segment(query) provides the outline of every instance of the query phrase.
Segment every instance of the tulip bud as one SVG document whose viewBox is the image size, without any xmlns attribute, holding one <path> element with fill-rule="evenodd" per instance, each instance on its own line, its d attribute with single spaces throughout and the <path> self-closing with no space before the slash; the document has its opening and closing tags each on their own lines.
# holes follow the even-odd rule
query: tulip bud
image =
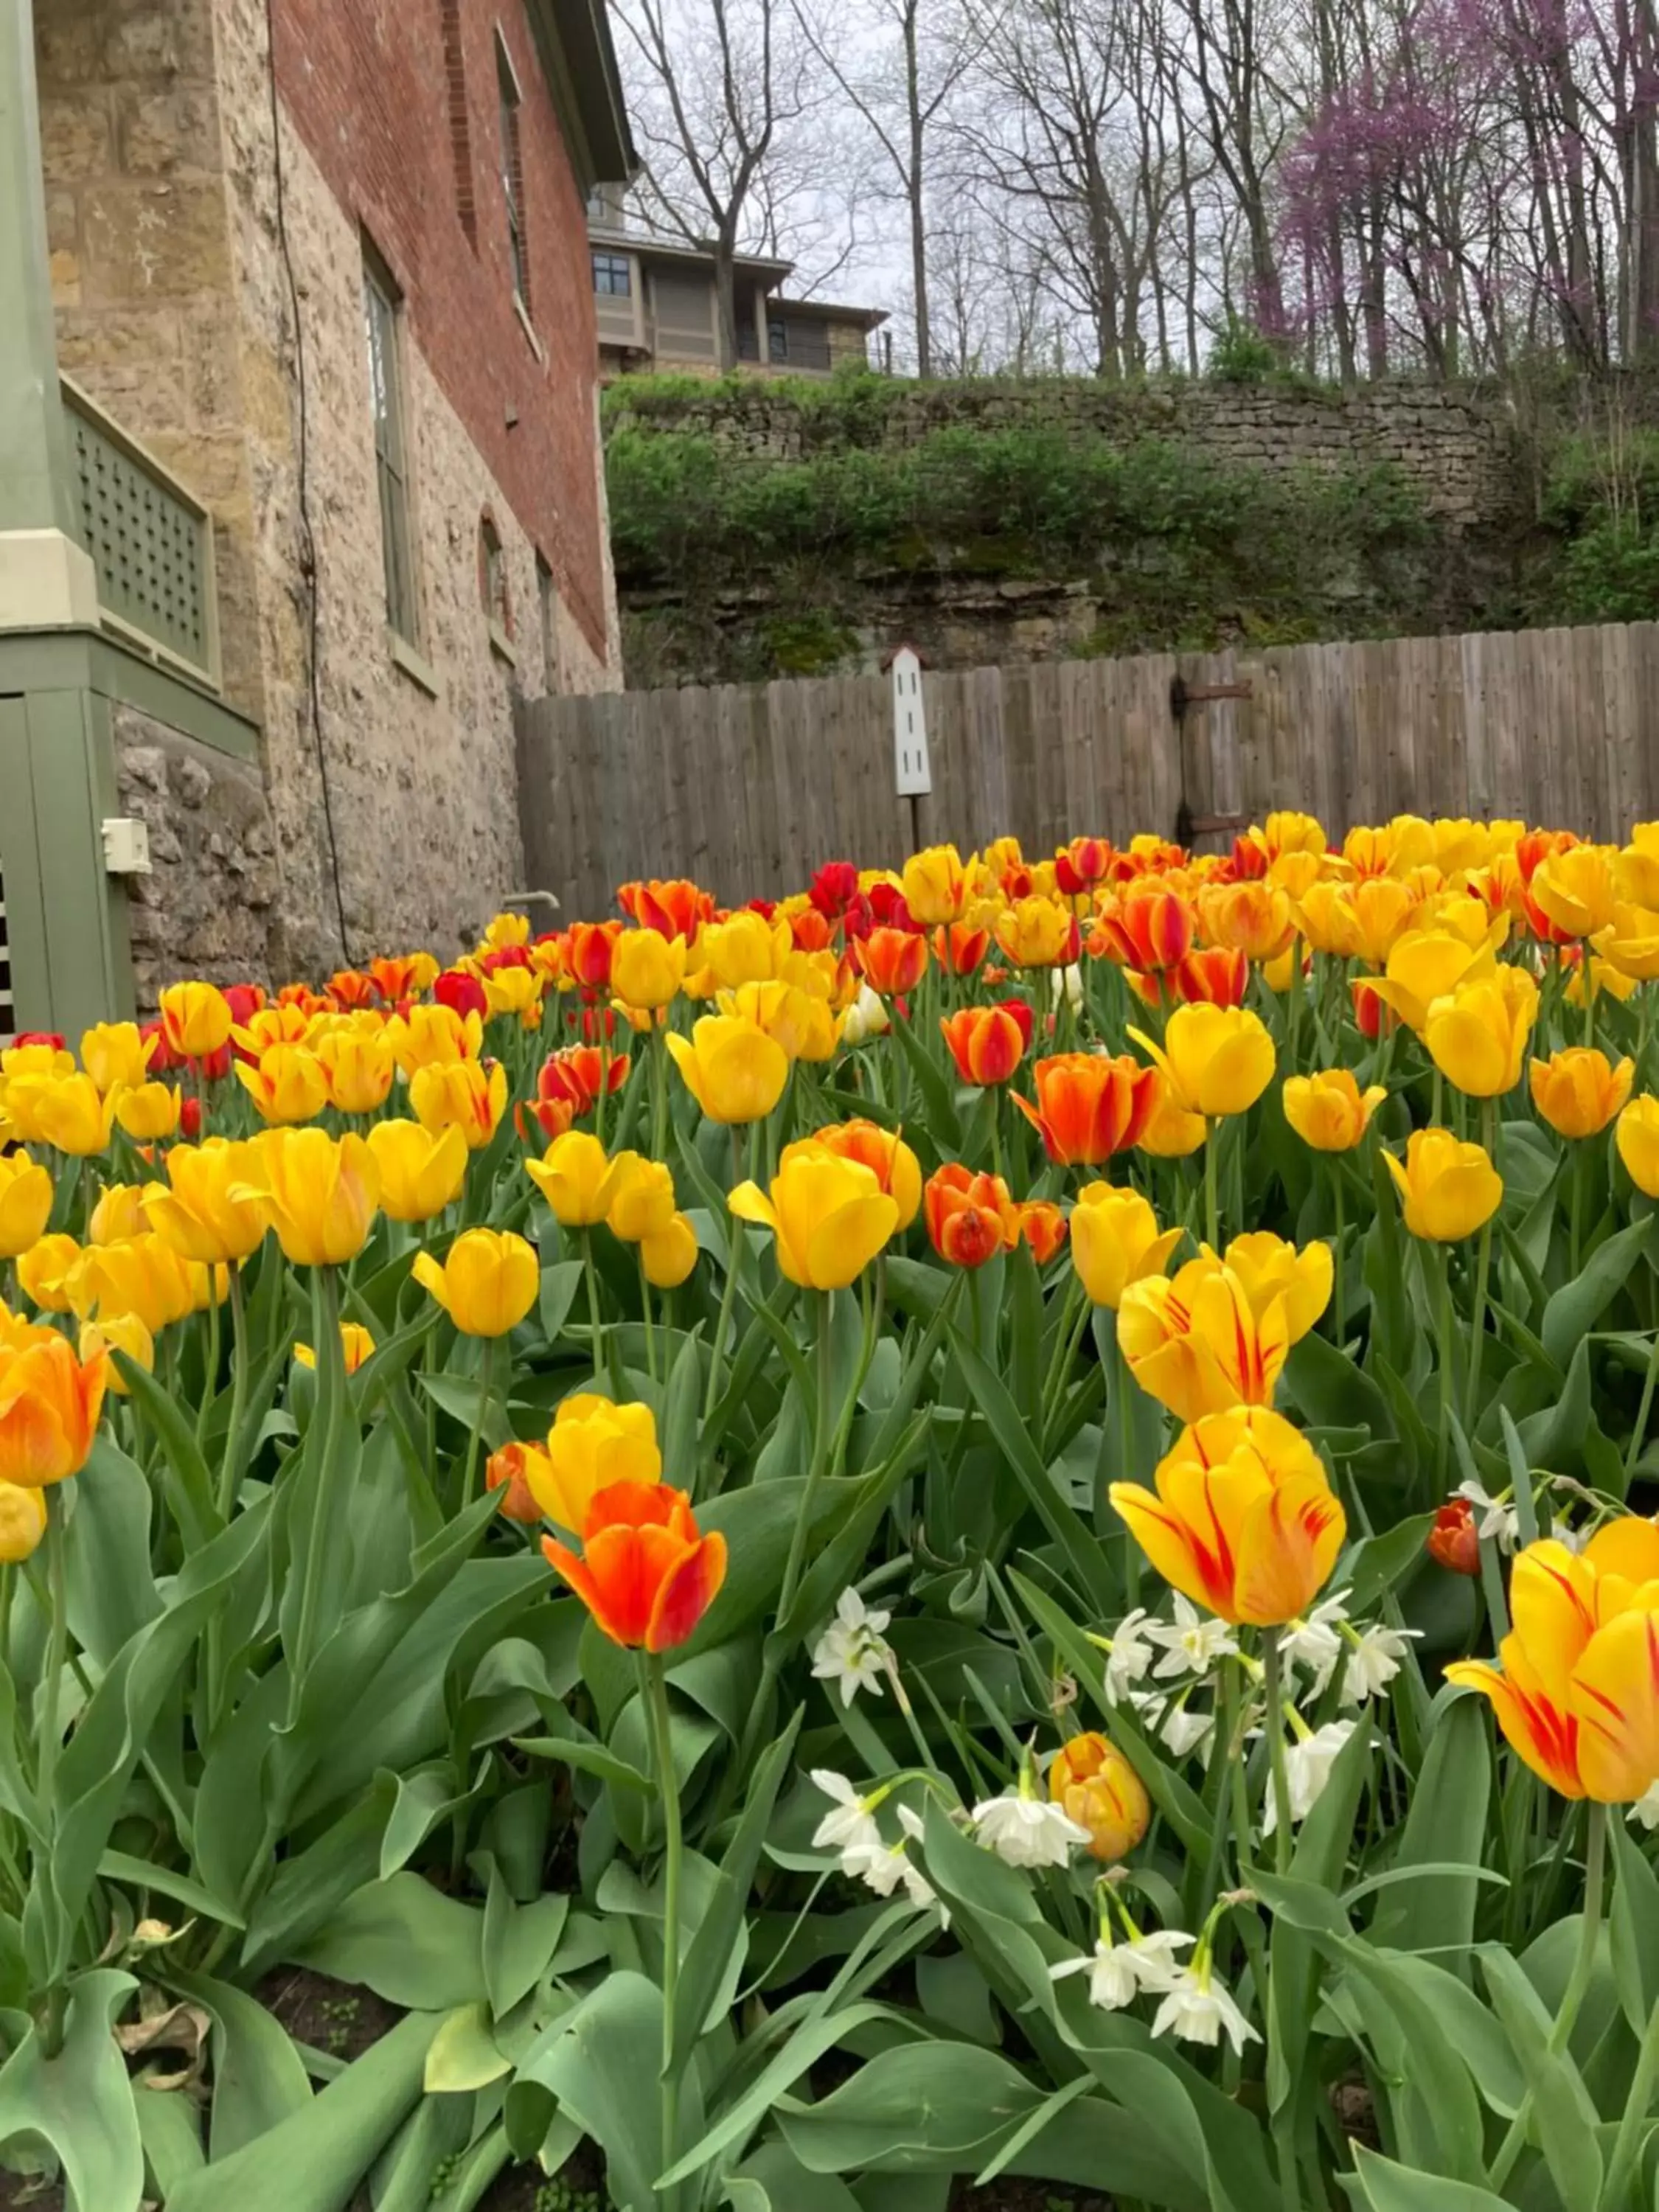
<svg viewBox="0 0 1659 2212">
<path fill-rule="evenodd" d="M 1151 1820 L 1151 1804 L 1146 1789 L 1122 1753 L 1103 1735 L 1091 1731 L 1066 1741 L 1048 1769 L 1049 1796 L 1075 1824 L 1089 1832 L 1089 1855 L 1102 1863 L 1112 1864 L 1126 1856 L 1143 1839 Z"/>
</svg>

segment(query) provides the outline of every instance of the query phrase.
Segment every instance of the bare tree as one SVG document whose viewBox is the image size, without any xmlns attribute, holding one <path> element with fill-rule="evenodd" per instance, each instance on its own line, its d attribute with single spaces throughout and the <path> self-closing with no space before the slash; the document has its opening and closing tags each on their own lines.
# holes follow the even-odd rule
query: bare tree
<svg viewBox="0 0 1659 2212">
<path fill-rule="evenodd" d="M 720 362 L 729 369 L 739 357 L 733 264 L 757 228 L 776 231 L 781 200 L 779 147 L 816 102 L 809 72 L 810 57 L 791 0 L 615 0 L 614 13 L 625 34 L 634 129 L 650 164 L 647 204 L 653 216 L 714 256 Z"/>
</svg>

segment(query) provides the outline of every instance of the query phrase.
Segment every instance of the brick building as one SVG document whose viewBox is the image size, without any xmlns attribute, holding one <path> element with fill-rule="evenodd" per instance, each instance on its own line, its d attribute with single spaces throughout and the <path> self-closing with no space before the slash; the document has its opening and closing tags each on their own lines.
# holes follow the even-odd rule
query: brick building
<svg viewBox="0 0 1659 2212">
<path fill-rule="evenodd" d="M 19 1025 L 70 1025 L 179 973 L 300 975 L 416 944 L 448 955 L 523 878 L 513 713 L 516 697 L 621 682 L 597 416 L 596 337 L 585 201 L 631 161 L 603 0 L 0 0 L 0 293 L 30 309 L 0 335 L 0 768 L 33 793 L 31 819 L 0 810 L 0 852 Z M 113 815 L 148 826 L 150 872 L 106 877 L 99 831 Z M 67 914 L 69 887 L 96 890 L 96 946 Z"/>
</svg>

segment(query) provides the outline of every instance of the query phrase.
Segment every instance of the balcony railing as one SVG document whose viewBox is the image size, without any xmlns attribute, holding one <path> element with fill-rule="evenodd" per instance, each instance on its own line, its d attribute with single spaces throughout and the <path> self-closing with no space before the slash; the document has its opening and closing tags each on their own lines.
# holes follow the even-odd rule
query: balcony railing
<svg viewBox="0 0 1659 2212">
<path fill-rule="evenodd" d="M 82 539 L 96 570 L 101 612 L 107 625 L 199 681 L 218 689 L 219 665 L 212 523 L 209 510 L 70 379 L 61 384 L 76 468 Z"/>
</svg>

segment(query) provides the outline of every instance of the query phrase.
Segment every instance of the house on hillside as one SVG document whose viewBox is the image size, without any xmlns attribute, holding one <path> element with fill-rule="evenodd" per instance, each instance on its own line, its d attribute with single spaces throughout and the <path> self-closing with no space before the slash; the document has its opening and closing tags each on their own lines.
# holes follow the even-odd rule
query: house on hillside
<svg viewBox="0 0 1659 2212">
<path fill-rule="evenodd" d="M 342 961 L 422 945 L 447 956 L 524 880 L 513 714 L 519 696 L 615 687 L 622 679 L 597 415 L 597 336 L 585 208 L 592 192 L 634 167 L 604 0 L 0 0 L 0 884 L 15 1000 L 0 1024 L 67 1029 L 149 1000 L 168 975 L 325 975 Z"/>
<path fill-rule="evenodd" d="M 634 228 L 623 222 L 617 194 L 604 193 L 589 204 L 589 241 L 601 377 L 651 370 L 716 374 L 720 359 L 714 252 Z M 738 363 L 760 372 L 825 377 L 843 363 L 869 364 L 869 336 L 888 319 L 885 311 L 828 302 L 789 300 L 781 291 L 795 269 L 788 261 L 744 254 L 735 263 Z"/>
</svg>

